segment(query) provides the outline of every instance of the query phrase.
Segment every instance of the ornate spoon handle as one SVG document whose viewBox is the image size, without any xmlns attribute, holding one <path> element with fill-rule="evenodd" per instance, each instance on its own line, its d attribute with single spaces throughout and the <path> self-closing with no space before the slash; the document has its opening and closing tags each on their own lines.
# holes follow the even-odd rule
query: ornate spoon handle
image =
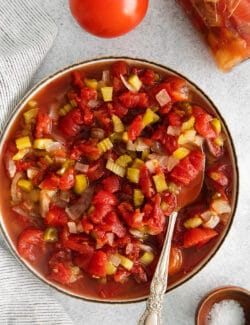
<svg viewBox="0 0 250 325">
<path fill-rule="evenodd" d="M 168 267 L 169 261 L 169 256 L 171 245 L 172 237 L 175 225 L 176 220 L 178 213 L 174 211 L 169 217 L 169 223 L 162 250 L 150 287 L 150 294 L 146 304 L 146 308 L 139 321 L 138 325 L 161 325 L 161 314 L 163 298 L 165 292 L 167 288 Z"/>
</svg>

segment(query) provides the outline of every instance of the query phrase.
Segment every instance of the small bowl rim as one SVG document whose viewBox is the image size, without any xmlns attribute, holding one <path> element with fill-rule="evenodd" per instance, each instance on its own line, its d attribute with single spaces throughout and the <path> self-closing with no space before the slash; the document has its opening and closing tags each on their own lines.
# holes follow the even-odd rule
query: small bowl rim
<svg viewBox="0 0 250 325">
<path fill-rule="evenodd" d="M 201 313 L 208 303 L 212 302 L 219 293 L 228 293 L 229 295 L 227 299 L 232 300 L 236 300 L 237 302 L 237 299 L 231 298 L 230 297 L 230 293 L 233 292 L 238 293 L 244 296 L 249 298 L 249 306 L 250 304 L 250 291 L 245 288 L 239 286 L 233 285 L 228 285 L 226 286 L 220 286 L 216 288 L 209 291 L 200 301 L 197 307 L 195 317 L 195 324 L 198 325 L 203 325 L 200 322 Z M 221 301 L 225 300 L 225 297 L 220 297 L 222 298 L 217 300 L 219 301 L 215 301 L 214 304 Z"/>
<path fill-rule="evenodd" d="M 145 64 L 164 70 L 180 77 L 187 81 L 208 103 L 214 110 L 224 125 L 227 136 L 228 137 L 235 171 L 235 188 L 234 203 L 229 223 L 223 233 L 222 237 L 208 255 L 200 265 L 195 266 L 191 273 L 182 280 L 175 283 L 169 288 L 168 287 L 165 293 L 172 291 L 193 278 L 196 275 L 209 263 L 218 251 L 224 242 L 231 228 L 237 211 L 239 198 L 239 171 L 238 160 L 233 139 L 228 126 L 215 103 L 211 99 L 197 84 L 181 73 L 165 65 L 158 62 L 148 60 L 144 58 L 124 56 L 100 56 L 98 57 L 92 58 L 74 63 L 63 67 L 46 76 L 28 90 L 15 106 L 5 123 L 0 133 L 0 148 L 4 143 L 3 139 L 13 120 L 20 112 L 27 100 L 42 89 L 46 85 L 67 73 L 76 69 L 100 62 L 109 62 L 109 63 L 120 60 L 124 60 L 129 62 Z M 19 255 L 16 250 L 12 241 L 9 237 L 8 233 L 4 224 L 1 211 L 0 212 L 0 233 L 11 252 L 20 264 L 25 266 L 31 273 L 48 286 L 58 291 L 74 298 L 96 303 L 119 304 L 127 304 L 140 302 L 146 300 L 148 296 L 144 296 L 136 298 L 122 299 L 104 299 L 88 296 L 83 296 L 77 293 L 75 293 L 48 280 L 30 264 Z"/>
</svg>

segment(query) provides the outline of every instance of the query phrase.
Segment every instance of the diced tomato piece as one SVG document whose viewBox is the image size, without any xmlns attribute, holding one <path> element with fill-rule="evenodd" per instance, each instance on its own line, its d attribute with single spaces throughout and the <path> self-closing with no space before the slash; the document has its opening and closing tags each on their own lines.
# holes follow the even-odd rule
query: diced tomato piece
<svg viewBox="0 0 250 325">
<path fill-rule="evenodd" d="M 191 152 L 188 156 L 181 160 L 172 170 L 170 174 L 170 178 L 175 182 L 178 184 L 187 185 L 197 176 L 203 165 L 203 155 L 200 151 L 196 151 L 196 150 Z"/>
<path fill-rule="evenodd" d="M 142 266 L 140 265 L 135 265 L 133 268 L 133 275 L 137 283 L 146 283 L 148 281 L 148 277 L 146 272 Z"/>
<path fill-rule="evenodd" d="M 101 108 L 97 111 L 94 112 L 94 115 L 99 125 L 107 132 L 110 132 L 108 131 L 112 130 L 112 122 L 111 117 L 109 113 L 109 111 L 105 105 L 104 108 L 101 109 Z"/>
<path fill-rule="evenodd" d="M 147 165 L 142 165 L 140 169 L 140 173 L 139 184 L 141 188 L 142 193 L 143 193 L 146 198 L 151 198 L 154 193 L 153 183 L 151 177 L 150 173 L 146 166 Z"/>
<path fill-rule="evenodd" d="M 224 164 L 216 164 L 218 165 L 213 165 L 208 167 L 206 171 L 206 173 L 212 181 L 219 185 L 219 186 L 226 187 L 230 182 L 229 175 L 231 175 L 231 169 L 228 165 Z"/>
<path fill-rule="evenodd" d="M 119 283 L 124 284 L 128 279 L 130 275 L 130 272 L 122 268 L 118 268 L 118 269 L 114 275 L 114 281 Z"/>
<path fill-rule="evenodd" d="M 104 231 L 110 231 L 120 238 L 126 235 L 126 229 L 125 227 L 120 220 L 117 215 L 114 211 L 109 212 L 105 218 L 104 217 L 102 228 L 106 230 Z"/>
<path fill-rule="evenodd" d="M 73 260 L 75 264 L 76 265 L 82 269 L 82 270 L 87 271 L 88 266 L 93 255 L 94 251 L 94 249 L 92 252 L 81 254 L 74 257 Z"/>
<path fill-rule="evenodd" d="M 143 211 L 145 215 L 145 222 L 149 229 L 150 234 L 155 235 L 156 235 L 162 232 L 163 230 L 166 218 L 161 208 L 161 198 L 159 194 L 156 194 L 151 203 L 150 202 L 146 203 L 143 209 Z"/>
<path fill-rule="evenodd" d="M 67 190 L 72 189 L 75 183 L 75 172 L 73 167 L 69 167 L 63 175 L 61 176 L 59 184 L 59 188 L 62 190 Z"/>
<path fill-rule="evenodd" d="M 181 126 L 182 122 L 182 116 L 179 114 L 175 112 L 170 112 L 168 115 L 169 125 L 174 126 Z"/>
<path fill-rule="evenodd" d="M 126 92 L 119 96 L 120 103 L 121 102 L 125 107 L 129 108 L 129 109 L 138 107 L 143 108 L 148 108 L 149 106 L 149 98 L 147 93 L 138 93 Z"/>
<path fill-rule="evenodd" d="M 83 124 L 88 126 L 92 124 L 94 119 L 94 115 L 90 107 L 82 103 L 80 103 L 80 107 L 82 112 L 82 122 Z"/>
<path fill-rule="evenodd" d="M 165 215 L 169 215 L 176 209 L 177 205 L 177 198 L 175 194 L 168 192 L 164 192 L 162 195 L 162 201 L 165 203 L 164 208 L 164 213 Z"/>
<path fill-rule="evenodd" d="M 100 251 L 95 251 L 90 261 L 87 269 L 89 274 L 96 277 L 102 277 L 106 276 L 106 271 L 108 259 L 106 253 L 103 253 L 105 252 L 98 250 Z"/>
<path fill-rule="evenodd" d="M 83 81 L 84 79 L 83 73 L 79 72 L 81 71 L 76 70 L 72 72 L 73 85 L 74 85 L 80 88 L 83 88 L 85 85 Z"/>
<path fill-rule="evenodd" d="M 34 262 L 40 257 L 44 254 L 45 245 L 44 238 L 44 231 L 34 228 L 27 228 L 22 232 L 18 238 L 17 245 L 17 250 L 21 257 L 32 262 Z"/>
<path fill-rule="evenodd" d="M 97 160 L 97 161 L 90 164 L 87 173 L 87 175 L 90 182 L 93 181 L 100 179 L 105 173 L 105 168 L 104 163 L 101 159 Z"/>
<path fill-rule="evenodd" d="M 140 76 L 140 80 L 142 81 L 144 85 L 149 86 L 155 85 L 154 84 L 156 79 L 154 71 L 150 69 L 146 69 Z"/>
<path fill-rule="evenodd" d="M 64 248 L 66 248 L 77 252 L 81 254 L 92 254 L 94 250 L 94 248 L 89 244 L 89 240 L 87 236 L 86 235 L 78 234 L 71 234 L 67 237 L 69 238 L 65 241 L 64 242 Z"/>
<path fill-rule="evenodd" d="M 212 126 L 210 122 L 212 120 L 212 116 L 206 113 L 202 113 L 198 115 L 197 115 L 195 119 L 195 128 L 198 133 L 205 138 L 209 138 L 208 139 L 217 137 L 217 133 L 216 132 Z"/>
<path fill-rule="evenodd" d="M 157 140 L 161 143 L 163 147 L 167 152 L 170 156 L 178 147 L 178 142 L 175 136 L 174 136 L 167 134 L 167 131 L 165 127 L 161 126 L 160 125 L 154 133 L 153 132 L 152 138 L 153 140 Z"/>
<path fill-rule="evenodd" d="M 218 235 L 218 232 L 216 230 L 208 228 L 193 228 L 185 231 L 184 236 L 183 247 L 186 248 L 192 247 L 195 246 L 201 246 L 205 244 L 213 238 Z"/>
<path fill-rule="evenodd" d="M 129 68 L 127 63 L 124 61 L 119 61 L 115 62 L 112 66 L 112 74 L 115 78 L 116 77 L 120 78 L 120 75 L 127 75 L 128 73 Z"/>
<path fill-rule="evenodd" d="M 119 117 L 119 118 L 123 118 L 127 113 L 128 112 L 128 108 L 123 105 L 117 101 L 114 101 L 113 106 L 113 113 Z"/>
<path fill-rule="evenodd" d="M 83 87 L 81 90 L 81 98 L 87 100 L 85 101 L 93 100 L 97 100 L 97 90 L 93 88 L 87 87 Z"/>
<path fill-rule="evenodd" d="M 113 210 L 113 205 L 107 204 L 103 204 L 99 203 L 101 204 L 96 205 L 94 211 L 90 213 L 89 217 L 93 223 L 97 224 L 101 223 L 103 219 L 107 214 Z"/>
<path fill-rule="evenodd" d="M 35 134 L 36 138 L 41 138 L 52 135 L 51 134 L 52 128 L 52 120 L 50 116 L 44 112 L 39 111 L 37 115 L 36 123 Z"/>
<path fill-rule="evenodd" d="M 126 90 L 126 88 L 120 78 L 116 77 L 114 77 L 113 80 L 113 91 L 114 93 L 118 93 Z"/>
<path fill-rule="evenodd" d="M 189 92 L 186 80 L 176 77 L 172 77 L 170 81 L 169 82 L 170 86 L 169 93 L 172 100 L 172 101 L 176 102 L 177 101 L 184 101 L 188 100 L 189 96 Z"/>
<path fill-rule="evenodd" d="M 129 127 L 128 132 L 128 136 L 129 140 L 133 141 L 134 140 L 138 137 L 143 129 L 142 115 L 137 115 L 133 120 Z"/>
<path fill-rule="evenodd" d="M 68 216 L 64 209 L 55 205 L 56 204 L 52 204 L 49 209 L 50 210 L 46 213 L 45 220 L 45 224 L 48 226 L 63 226 L 67 223 L 68 219 Z"/>
<path fill-rule="evenodd" d="M 90 160 L 97 160 L 101 155 L 101 151 L 90 141 L 85 141 L 87 142 L 82 142 L 75 145 L 73 149 L 71 150 L 70 154 L 70 158 L 75 160 L 79 160 L 82 156 Z"/>
<path fill-rule="evenodd" d="M 117 199 L 115 195 L 107 191 L 103 190 L 101 190 L 94 196 L 93 201 L 92 200 L 93 205 L 97 206 L 102 205 L 108 205 L 115 206 L 117 203 Z"/>
<path fill-rule="evenodd" d="M 79 134 L 81 129 L 81 125 L 83 124 L 83 119 L 82 114 L 80 108 L 76 107 L 77 108 L 74 108 L 70 111 L 64 116 L 59 120 L 59 127 L 63 135 L 67 137 L 73 137 Z"/>
<path fill-rule="evenodd" d="M 221 157 L 224 153 L 224 146 L 220 146 L 215 143 L 215 139 L 206 139 L 206 142 L 205 143 L 209 151 L 213 156 L 217 158 Z"/>
<path fill-rule="evenodd" d="M 83 231 L 87 234 L 89 234 L 94 227 L 92 223 L 86 218 L 82 218 L 81 222 L 83 229 Z"/>
<path fill-rule="evenodd" d="M 126 216 L 133 213 L 134 211 L 134 209 L 131 203 L 124 201 L 125 202 L 121 202 L 118 206 L 118 209 L 122 216 L 126 218 Z"/>
<path fill-rule="evenodd" d="M 115 175 L 112 175 L 107 177 L 102 181 L 104 188 L 107 192 L 114 193 L 120 190 L 120 181 L 119 177 Z"/>
<path fill-rule="evenodd" d="M 60 182 L 60 177 L 52 173 L 52 174 L 44 179 L 39 185 L 39 186 L 41 189 L 52 190 L 57 190 Z"/>
<path fill-rule="evenodd" d="M 122 216 L 127 225 L 128 225 L 133 228 L 139 228 L 143 226 L 143 213 L 139 210 L 141 209 L 137 209 L 131 213 L 122 213 Z"/>
</svg>

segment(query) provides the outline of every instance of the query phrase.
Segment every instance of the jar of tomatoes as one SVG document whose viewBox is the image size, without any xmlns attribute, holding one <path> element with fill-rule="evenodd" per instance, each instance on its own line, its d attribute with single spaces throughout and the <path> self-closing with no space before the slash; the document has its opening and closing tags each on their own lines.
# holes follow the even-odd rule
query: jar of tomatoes
<svg viewBox="0 0 250 325">
<path fill-rule="evenodd" d="M 250 0 L 178 0 L 185 12 L 190 18 L 196 28 L 201 32 L 209 46 L 217 64 L 220 69 L 225 72 L 230 70 L 237 64 L 250 57 Z"/>
</svg>

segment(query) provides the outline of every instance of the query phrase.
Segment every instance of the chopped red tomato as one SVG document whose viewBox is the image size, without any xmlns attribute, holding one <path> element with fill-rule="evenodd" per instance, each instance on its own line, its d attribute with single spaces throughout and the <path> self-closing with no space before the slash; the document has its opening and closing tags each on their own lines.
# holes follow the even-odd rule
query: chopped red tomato
<svg viewBox="0 0 250 325">
<path fill-rule="evenodd" d="M 35 135 L 37 138 L 41 138 L 52 135 L 51 134 L 52 128 L 52 121 L 51 117 L 47 114 L 43 112 L 38 112 L 37 117 L 36 127 L 35 131 Z"/>
<path fill-rule="evenodd" d="M 83 119 L 82 114 L 80 108 L 73 108 L 70 112 L 59 120 L 59 126 L 61 131 L 64 136 L 71 137 L 75 136 L 80 133 L 81 127 L 82 123 L 83 125 Z"/>
<path fill-rule="evenodd" d="M 151 198 L 154 192 L 153 184 L 150 173 L 146 165 L 142 165 L 140 169 L 140 177 L 139 181 L 141 188 L 142 192 L 145 196 L 147 198 Z"/>
<path fill-rule="evenodd" d="M 95 277 L 102 277 L 106 276 L 107 263 L 108 261 L 106 253 L 105 253 L 102 251 L 96 251 L 91 258 L 87 269 L 89 274 Z"/>
<path fill-rule="evenodd" d="M 45 248 L 44 236 L 44 232 L 42 230 L 34 228 L 27 228 L 22 232 L 18 238 L 17 247 L 18 252 L 22 258 L 26 259 L 32 262 L 33 262 L 43 255 L 43 252 Z"/>
<path fill-rule="evenodd" d="M 72 188 L 74 186 L 75 182 L 75 171 L 73 167 L 69 167 L 63 175 L 61 176 L 59 184 L 59 188 L 62 190 L 68 190 Z"/>
<path fill-rule="evenodd" d="M 205 244 L 213 238 L 217 236 L 218 234 L 218 232 L 216 230 L 208 228 L 192 228 L 194 229 L 189 229 L 185 231 L 184 236 L 183 246 L 184 248 L 188 248 L 194 246 L 201 246 Z"/>
<path fill-rule="evenodd" d="M 53 204 L 52 204 L 49 209 L 50 210 L 46 213 L 45 220 L 45 224 L 48 226 L 63 226 L 67 223 L 68 219 L 68 216 L 64 209 Z"/>
<path fill-rule="evenodd" d="M 129 140 L 133 141 L 134 140 L 139 136 L 143 128 L 142 115 L 137 115 L 132 122 L 128 130 L 128 136 Z"/>
<path fill-rule="evenodd" d="M 126 92 L 119 96 L 119 99 L 124 106 L 130 109 L 133 108 L 139 107 L 142 108 L 148 108 L 149 106 L 149 98 L 147 94 L 145 93 L 138 93 Z"/>
<path fill-rule="evenodd" d="M 115 175 L 111 175 L 111 176 L 106 177 L 103 181 L 104 188 L 107 192 L 114 193 L 120 190 L 120 182 L 119 177 Z"/>
<path fill-rule="evenodd" d="M 48 190 L 56 190 L 58 188 L 60 181 L 60 177 L 56 175 L 54 173 L 52 174 L 43 180 L 39 185 L 40 188 Z"/>
<path fill-rule="evenodd" d="M 211 124 L 212 116 L 206 113 L 202 113 L 198 115 L 197 115 L 195 119 L 195 128 L 198 133 L 205 138 L 209 138 L 208 139 L 217 137 L 217 134 Z"/>
<path fill-rule="evenodd" d="M 127 75 L 128 73 L 128 64 L 124 61 L 119 61 L 115 62 L 112 66 L 112 74 L 115 78 L 116 77 L 120 78 L 121 75 Z"/>
<path fill-rule="evenodd" d="M 178 147 L 179 146 L 176 137 L 168 134 L 166 128 L 162 126 L 159 126 L 155 132 L 153 133 L 152 138 L 154 140 L 158 140 L 162 145 L 167 152 L 168 154 L 172 154 Z"/>
</svg>

